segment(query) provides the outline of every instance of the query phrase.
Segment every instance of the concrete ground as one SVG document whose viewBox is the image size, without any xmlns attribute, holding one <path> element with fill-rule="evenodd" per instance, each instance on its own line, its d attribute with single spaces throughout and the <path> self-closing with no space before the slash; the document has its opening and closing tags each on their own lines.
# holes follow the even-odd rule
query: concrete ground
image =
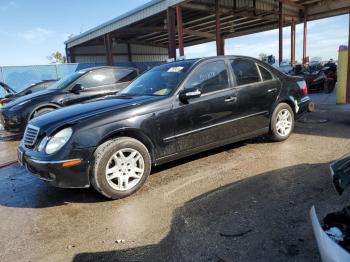
<svg viewBox="0 0 350 262">
<path fill-rule="evenodd" d="M 137 194 L 123 200 L 108 201 L 91 189 L 61 189 L 52 187 L 32 176 L 16 164 L 0 169 L 0 261 L 189 261 L 319 261 L 320 259 L 312 232 L 309 216 L 310 206 L 315 205 L 320 218 L 349 204 L 350 190 L 339 197 L 332 186 L 328 167 L 329 163 L 350 151 L 350 108 L 328 104 L 319 105 L 316 112 L 308 115 L 296 125 L 294 134 L 286 142 L 272 143 L 262 137 L 230 145 L 181 160 L 156 168 L 144 186 Z"/>
</svg>

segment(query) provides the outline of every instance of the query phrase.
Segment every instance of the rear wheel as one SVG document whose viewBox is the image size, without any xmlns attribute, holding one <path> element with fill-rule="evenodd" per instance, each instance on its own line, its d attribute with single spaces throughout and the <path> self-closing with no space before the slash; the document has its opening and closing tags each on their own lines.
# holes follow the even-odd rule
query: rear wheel
<svg viewBox="0 0 350 262">
<path fill-rule="evenodd" d="M 292 109 L 288 104 L 284 103 L 280 103 L 275 109 L 272 115 L 271 119 L 269 136 L 272 140 L 277 142 L 286 140 L 291 134 L 294 128 L 294 113 Z"/>
<path fill-rule="evenodd" d="M 324 81 L 324 93 L 329 94 L 330 92 L 331 94 L 335 86 L 335 83 L 333 79 L 328 79 Z"/>
<path fill-rule="evenodd" d="M 150 155 L 146 147 L 139 141 L 135 139 L 127 137 L 121 137 L 106 142 L 100 146 L 99 146 L 94 155 L 94 159 L 91 171 L 91 183 L 96 190 L 105 196 L 111 199 L 117 199 L 129 196 L 139 190 L 146 180 L 151 170 L 151 160 Z"/>
</svg>

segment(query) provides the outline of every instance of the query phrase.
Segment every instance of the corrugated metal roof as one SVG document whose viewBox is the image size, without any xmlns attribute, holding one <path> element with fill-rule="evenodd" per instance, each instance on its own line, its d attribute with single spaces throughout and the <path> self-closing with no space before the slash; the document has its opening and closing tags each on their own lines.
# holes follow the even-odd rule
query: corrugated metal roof
<svg viewBox="0 0 350 262">
<path fill-rule="evenodd" d="M 169 7 L 173 6 L 185 1 L 187 0 L 154 0 L 141 6 L 111 20 L 101 25 L 91 29 L 85 32 L 66 41 L 67 47 L 69 48 L 103 35 L 126 26 L 133 23 L 141 20 L 148 17 L 164 11 Z"/>
</svg>

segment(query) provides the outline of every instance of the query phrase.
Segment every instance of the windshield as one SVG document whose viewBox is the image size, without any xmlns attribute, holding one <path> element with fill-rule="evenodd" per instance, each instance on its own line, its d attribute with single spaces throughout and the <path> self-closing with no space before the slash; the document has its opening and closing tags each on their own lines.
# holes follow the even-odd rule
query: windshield
<svg viewBox="0 0 350 262">
<path fill-rule="evenodd" d="M 0 83 L 0 98 L 3 98 L 7 96 L 12 95 L 16 93 L 15 91 L 5 84 L 1 82 Z"/>
<path fill-rule="evenodd" d="M 193 60 L 189 61 L 184 61 L 167 64 L 156 67 L 140 76 L 135 80 L 126 88 L 119 94 L 123 95 L 142 95 L 161 96 L 165 96 L 171 93 L 179 85 L 186 75 L 188 70 L 194 62 Z"/>
<path fill-rule="evenodd" d="M 64 77 L 60 80 L 50 86 L 48 89 L 63 89 L 67 87 L 69 85 L 76 80 L 86 72 L 81 71 L 71 74 Z"/>
</svg>

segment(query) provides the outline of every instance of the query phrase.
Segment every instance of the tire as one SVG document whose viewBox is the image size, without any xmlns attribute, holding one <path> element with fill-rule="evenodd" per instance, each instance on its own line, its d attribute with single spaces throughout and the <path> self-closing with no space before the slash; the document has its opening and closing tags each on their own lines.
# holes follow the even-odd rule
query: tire
<svg viewBox="0 0 350 262">
<path fill-rule="evenodd" d="M 281 104 L 278 104 L 276 108 L 275 108 L 271 118 L 269 136 L 272 141 L 279 142 L 288 139 L 292 132 L 294 128 L 294 113 L 292 109 L 288 104 L 284 103 L 279 103 Z M 279 119 L 281 119 L 281 115 L 287 119 L 284 121 Z M 286 132 L 283 132 L 283 128 L 284 130 Z M 288 131 L 287 127 L 289 127 Z M 281 120 L 283 123 L 282 125 Z"/>
<path fill-rule="evenodd" d="M 149 151 L 144 144 L 137 140 L 129 137 L 120 137 L 106 142 L 99 146 L 95 152 L 91 168 L 91 184 L 101 194 L 110 199 L 118 199 L 126 197 L 138 191 L 145 182 L 151 171 L 151 159 Z M 109 172 L 107 167 L 109 167 Z"/>
<path fill-rule="evenodd" d="M 325 81 L 324 84 L 324 93 L 328 94 L 333 92 L 335 85 L 335 84 L 334 80 L 330 79 L 329 79 Z"/>
<path fill-rule="evenodd" d="M 48 108 L 43 108 L 36 111 L 32 114 L 31 119 L 35 118 L 36 117 L 40 116 L 53 111 L 55 110 L 55 108 L 51 108 L 47 107 Z"/>
</svg>

